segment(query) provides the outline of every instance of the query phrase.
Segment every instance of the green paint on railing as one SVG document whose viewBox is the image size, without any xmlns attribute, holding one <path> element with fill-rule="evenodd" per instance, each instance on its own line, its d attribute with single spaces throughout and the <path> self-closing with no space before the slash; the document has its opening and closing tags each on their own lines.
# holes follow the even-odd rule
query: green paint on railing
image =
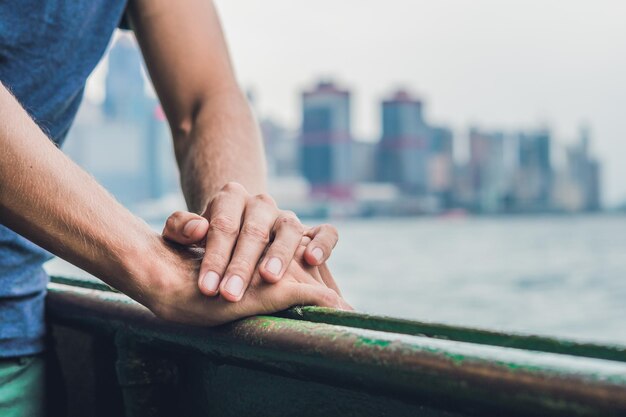
<svg viewBox="0 0 626 417">
<path fill-rule="evenodd" d="M 356 343 L 358 345 L 367 345 L 372 346 L 385 347 L 392 343 L 391 342 L 391 341 L 386 340 L 372 339 L 364 337 L 360 337 Z"/>
<path fill-rule="evenodd" d="M 284 313 L 298 315 L 297 320 L 273 316 L 257 316 L 216 328 L 179 326 L 156 319 L 145 309 L 119 293 L 95 290 L 91 283 L 69 286 L 66 279 L 62 285 L 50 285 L 49 311 L 51 323 L 93 333 L 108 332 L 108 337 L 121 335 L 151 352 L 166 351 L 167 357 L 184 358 L 194 354 L 214 363 L 278 374 L 302 380 L 367 392 L 379 397 L 389 396 L 413 404 L 427 405 L 446 410 L 461 411 L 473 416 L 523 415 L 528 416 L 622 416 L 626 409 L 626 364 L 620 362 L 576 357 L 517 348 L 513 349 L 485 343 L 471 343 L 424 336 L 424 331 L 416 335 L 391 330 L 400 322 L 410 331 L 430 324 L 305 307 Z M 376 319 L 371 327 L 380 326 L 382 330 L 368 329 L 365 317 Z M 338 324 L 326 324 L 333 316 L 337 318 Z M 320 320 L 305 320 L 317 313 Z M 469 332 L 474 329 L 453 328 Z M 191 369 L 183 368 L 180 376 Z"/>
<path fill-rule="evenodd" d="M 593 358 L 603 359 L 626 362 L 626 346 L 612 345 L 604 345 L 553 338 L 542 336 L 508 333 L 435 323 L 424 322 L 379 316 L 354 312 L 349 312 L 319 307 L 298 306 L 277 314 L 276 316 L 303 321 L 338 325 L 349 327 L 418 336 L 425 336 L 445 340 L 450 340 L 496 346 L 507 347 Z M 56 283 L 103 291 L 116 292 L 116 290 L 97 279 L 79 278 L 70 278 L 54 276 L 50 279 Z"/>
<path fill-rule="evenodd" d="M 352 312 L 340 311 L 319 307 L 301 307 L 296 311 L 292 309 L 279 313 L 279 316 L 293 319 L 387 332 L 430 337 L 445 340 L 450 340 L 497 346 L 507 347 L 593 358 L 612 360 L 626 362 L 626 346 L 612 345 L 604 345 L 566 340 L 542 336 L 508 333 L 435 323 L 424 322 L 378 316 Z"/>
</svg>

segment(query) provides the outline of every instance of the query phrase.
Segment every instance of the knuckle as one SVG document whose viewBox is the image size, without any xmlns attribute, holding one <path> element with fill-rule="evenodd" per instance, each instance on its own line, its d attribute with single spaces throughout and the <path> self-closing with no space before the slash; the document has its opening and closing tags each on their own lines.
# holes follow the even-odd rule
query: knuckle
<svg viewBox="0 0 626 417">
<path fill-rule="evenodd" d="M 177 221 L 175 214 L 176 213 L 174 213 L 167 218 L 165 225 L 165 229 L 168 230 L 174 230 L 176 225 Z"/>
<path fill-rule="evenodd" d="M 206 251 L 204 256 L 203 263 L 206 266 L 211 270 L 215 270 L 215 272 L 220 273 L 223 271 L 228 264 L 229 260 L 228 258 L 220 253 L 216 252 L 210 252 Z"/>
<path fill-rule="evenodd" d="M 283 213 L 278 219 L 277 223 L 278 228 L 290 228 L 296 230 L 301 234 L 304 233 L 304 227 L 296 216 L 288 213 Z"/>
<path fill-rule="evenodd" d="M 212 219 L 209 223 L 209 230 L 215 231 L 231 236 L 236 235 L 239 230 L 239 225 L 237 221 L 231 217 L 226 215 L 218 215 Z"/>
<path fill-rule="evenodd" d="M 245 222 L 241 230 L 240 234 L 246 237 L 266 244 L 269 243 L 270 237 L 270 230 L 267 228 L 255 223 Z"/>
<path fill-rule="evenodd" d="M 336 227 L 331 224 L 326 223 L 322 225 L 322 228 L 330 233 L 337 234 L 337 230 Z"/>
<path fill-rule="evenodd" d="M 324 224 L 323 226 L 322 224 L 322 228 L 334 241 L 338 240 L 339 236 L 338 237 L 338 232 L 335 226 L 334 226 L 330 224 Z"/>
<path fill-rule="evenodd" d="M 243 185 L 237 182 L 233 181 L 229 181 L 222 187 L 222 191 L 223 191 L 231 193 L 233 192 L 238 193 L 245 193 L 246 191 Z"/>
<path fill-rule="evenodd" d="M 338 294 L 334 291 L 330 289 L 326 289 L 320 296 L 320 300 L 324 305 L 331 306 L 335 306 L 339 304 L 339 298 Z"/>
<path fill-rule="evenodd" d="M 280 297 L 272 296 L 267 297 L 260 297 L 261 307 L 264 312 L 270 313 L 282 310 L 288 307 L 291 303 L 291 298 L 286 296 Z M 255 289 L 251 288 L 252 292 Z"/>
<path fill-rule="evenodd" d="M 304 246 L 300 245 L 297 249 L 295 253 L 295 257 L 298 259 L 302 259 L 306 250 L 306 246 Z"/>
<path fill-rule="evenodd" d="M 275 202 L 273 198 L 268 194 L 264 193 L 260 194 L 258 194 L 253 197 L 254 201 L 259 204 L 262 204 L 275 206 Z"/>
<path fill-rule="evenodd" d="M 230 264 L 228 268 L 228 274 L 236 274 L 241 276 L 244 280 L 248 280 L 249 276 L 253 270 L 257 262 L 251 262 L 247 259 L 239 257 L 233 259 Z"/>
<path fill-rule="evenodd" d="M 287 246 L 286 244 L 279 240 L 274 240 L 268 251 L 267 258 L 271 257 L 276 256 L 280 258 L 287 259 L 293 254 L 294 250 Z"/>
</svg>

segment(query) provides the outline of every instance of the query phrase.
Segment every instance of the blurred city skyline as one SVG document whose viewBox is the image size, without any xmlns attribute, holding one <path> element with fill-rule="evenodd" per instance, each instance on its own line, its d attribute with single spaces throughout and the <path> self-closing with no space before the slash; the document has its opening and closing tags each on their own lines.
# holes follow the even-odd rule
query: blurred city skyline
<svg viewBox="0 0 626 417">
<path fill-rule="evenodd" d="M 298 129 L 288 128 L 269 118 L 260 120 L 268 163 L 270 192 L 281 207 L 292 210 L 305 217 L 401 216 L 426 214 L 503 213 L 568 213 L 596 211 L 602 208 L 600 198 L 602 165 L 589 150 L 593 140 L 587 129 L 581 129 L 578 144 L 565 147 L 564 164 L 553 164 L 556 143 L 549 130 L 529 128 L 508 132 L 472 127 L 469 132 L 469 159 L 461 162 L 452 153 L 460 141 L 446 124 L 433 124 L 424 111 L 428 104 L 405 90 L 397 90 L 379 103 L 382 126 L 381 138 L 375 142 L 356 141 L 353 133 L 352 100 L 353 92 L 330 80 L 319 80 L 300 93 L 301 124 Z M 79 164 L 90 172 L 121 201 L 144 217 L 157 218 L 170 211 L 184 207 L 166 121 L 157 99 L 148 93 L 149 83 L 141 67 L 141 54 L 132 36 L 117 36 L 108 54 L 104 99 L 99 104 L 87 100 L 81 108 L 64 150 Z"/>
<path fill-rule="evenodd" d="M 259 112 L 292 127 L 299 126 L 298 93 L 320 76 L 331 77 L 354 92 L 353 118 L 356 138 L 378 140 L 381 130 L 377 103 L 398 87 L 408 88 L 428 102 L 427 117 L 434 122 L 450 125 L 457 136 L 464 136 L 470 126 L 477 125 L 487 129 L 508 131 L 549 126 L 558 141 L 568 145 L 578 140 L 578 130 L 583 123 L 589 126 L 595 143 L 592 149 L 604 163 L 604 201 L 610 205 L 626 201 L 626 119 L 623 114 L 626 107 L 626 3 L 615 0 L 576 0 L 564 2 L 556 0 L 471 1 L 453 0 L 322 0 L 311 2 L 280 0 L 215 0 L 221 13 L 232 56 L 242 84 L 256 91 Z M 464 157 L 468 149 L 460 149 Z"/>
<path fill-rule="evenodd" d="M 548 126 L 559 143 L 570 145 L 578 140 L 580 125 L 590 126 L 593 140 L 592 152 L 604 163 L 603 172 L 604 200 L 610 206 L 626 200 L 626 165 L 620 161 L 626 153 L 626 125 L 620 113 L 626 106 L 626 86 L 621 82 L 626 69 L 626 30 L 619 17 L 624 6 L 615 2 L 568 2 L 566 6 L 557 2 L 506 2 L 480 1 L 469 4 L 452 1 L 437 2 L 389 1 L 299 2 L 295 4 L 279 0 L 257 3 L 247 0 L 228 2 L 217 0 L 240 81 L 254 92 L 260 116 L 267 116 L 292 129 L 298 128 L 301 118 L 297 92 L 309 86 L 321 75 L 332 76 L 354 93 L 352 112 L 355 138 L 372 141 L 380 138 L 378 103 L 398 86 L 406 87 L 427 103 L 426 113 L 429 120 L 450 126 L 457 137 L 465 138 L 465 146 L 456 147 L 462 156 L 468 157 L 468 127 L 475 125 L 488 130 L 514 131 Z M 92 98 L 102 93 L 87 91 Z M 98 80 L 89 87 L 97 91 Z"/>
</svg>

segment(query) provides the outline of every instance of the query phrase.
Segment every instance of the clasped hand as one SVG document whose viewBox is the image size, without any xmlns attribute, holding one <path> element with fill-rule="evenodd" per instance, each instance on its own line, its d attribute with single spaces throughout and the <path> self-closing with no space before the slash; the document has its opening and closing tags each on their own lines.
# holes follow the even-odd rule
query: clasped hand
<svg viewBox="0 0 626 417">
<path fill-rule="evenodd" d="M 163 238 L 178 245 L 167 245 L 162 255 L 178 263 L 187 279 L 160 280 L 168 296 L 156 298 L 156 302 L 148 307 L 164 319 L 193 324 L 216 325 L 250 315 L 276 312 L 294 305 L 315 305 L 343 309 L 352 309 L 343 299 L 333 277 L 325 263 L 338 240 L 336 229 L 328 224 L 306 229 L 292 212 L 279 210 L 272 198 L 264 194 L 252 196 L 238 183 L 228 183 L 208 204 L 202 215 L 179 211 L 169 217 L 163 231 Z M 205 248 L 202 256 L 185 248 Z"/>
</svg>

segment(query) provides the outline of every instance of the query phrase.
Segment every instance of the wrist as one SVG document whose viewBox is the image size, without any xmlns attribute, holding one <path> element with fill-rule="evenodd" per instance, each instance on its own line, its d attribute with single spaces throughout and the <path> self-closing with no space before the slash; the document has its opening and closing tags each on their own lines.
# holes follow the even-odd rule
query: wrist
<svg viewBox="0 0 626 417">
<path fill-rule="evenodd" d="M 161 274 L 154 273 L 158 270 L 163 259 L 164 244 L 159 234 L 146 227 L 147 229 L 133 235 L 135 236 L 132 242 L 120 255 L 119 265 L 120 270 L 113 285 L 119 290 L 143 305 L 150 309 L 156 294 L 162 291 L 162 283 L 160 280 Z"/>
<path fill-rule="evenodd" d="M 199 293 L 196 282 L 202 255 L 192 249 L 167 242 L 160 234 L 152 232 L 142 237 L 142 241 L 134 250 L 130 251 L 124 262 L 126 272 L 125 279 L 128 285 L 124 292 L 132 298 L 146 307 L 159 317 L 164 318 L 170 317 L 173 311 L 180 307 L 180 302 L 191 294 Z"/>
</svg>

